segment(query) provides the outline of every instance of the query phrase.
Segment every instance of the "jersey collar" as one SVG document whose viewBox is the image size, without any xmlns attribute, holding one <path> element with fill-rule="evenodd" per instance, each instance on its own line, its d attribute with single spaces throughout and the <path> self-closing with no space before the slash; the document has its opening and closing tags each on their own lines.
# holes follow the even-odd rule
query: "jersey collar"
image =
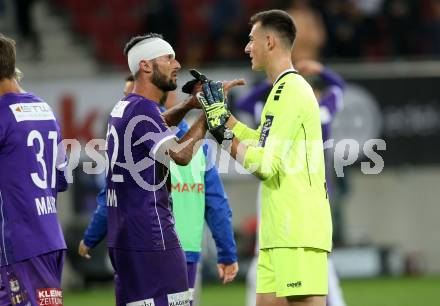
<svg viewBox="0 0 440 306">
<path fill-rule="evenodd" d="M 278 76 L 273 84 L 274 85 L 282 78 L 286 75 L 290 73 L 294 73 L 298 74 L 298 72 L 293 68 L 289 68 L 280 73 L 280 75 Z"/>
</svg>

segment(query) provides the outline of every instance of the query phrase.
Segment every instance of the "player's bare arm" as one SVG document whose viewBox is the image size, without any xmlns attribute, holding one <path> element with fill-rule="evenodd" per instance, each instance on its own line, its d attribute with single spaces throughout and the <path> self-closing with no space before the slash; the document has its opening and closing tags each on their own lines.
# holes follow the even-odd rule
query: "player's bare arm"
<svg viewBox="0 0 440 306">
<path fill-rule="evenodd" d="M 195 108 L 200 108 L 200 107 L 197 100 L 194 96 L 190 95 L 181 103 L 179 103 L 171 108 L 162 113 L 164 120 L 167 124 L 169 126 L 177 126 L 183 119 L 188 112 L 189 111 Z"/>
<path fill-rule="evenodd" d="M 177 164 L 180 165 L 188 165 L 194 155 L 198 150 L 203 142 L 207 129 L 207 125 L 203 113 L 191 127 L 189 131 L 179 140 L 175 139 L 171 139 L 163 144 L 158 150 L 155 158 L 167 165 L 170 158 Z"/>
</svg>

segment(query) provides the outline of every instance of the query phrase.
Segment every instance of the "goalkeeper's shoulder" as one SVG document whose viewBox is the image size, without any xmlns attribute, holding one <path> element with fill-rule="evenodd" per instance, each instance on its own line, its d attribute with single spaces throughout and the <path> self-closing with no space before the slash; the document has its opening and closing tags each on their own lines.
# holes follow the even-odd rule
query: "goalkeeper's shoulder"
<svg viewBox="0 0 440 306">
<path fill-rule="evenodd" d="M 284 79 L 275 86 L 268 98 L 268 102 L 272 101 L 272 103 L 266 103 L 270 106 L 277 110 L 284 112 L 287 114 L 303 109 L 303 107 L 312 101 L 316 103 L 316 98 L 312 88 L 301 76 L 293 75 L 288 78 Z"/>
</svg>

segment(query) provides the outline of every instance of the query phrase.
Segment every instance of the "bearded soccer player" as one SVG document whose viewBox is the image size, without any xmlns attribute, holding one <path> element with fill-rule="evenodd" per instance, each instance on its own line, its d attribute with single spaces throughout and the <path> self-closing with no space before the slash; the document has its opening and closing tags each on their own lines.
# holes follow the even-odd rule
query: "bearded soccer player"
<svg viewBox="0 0 440 306">
<path fill-rule="evenodd" d="M 57 192 L 66 190 L 68 185 L 62 173 L 66 164 L 64 150 L 62 150 L 60 127 L 51 109 L 47 103 L 33 94 L 26 92 L 18 85 L 15 64 L 15 41 L 0 34 L 0 187 L 1 236 L 0 251 L 0 305 L 35 306 L 50 304 L 58 306 L 62 305 L 61 275 L 63 266 L 66 246 L 57 215 Z"/>
<path fill-rule="evenodd" d="M 205 115 L 200 116 L 189 130 L 182 138 L 178 139 L 168 126 L 176 126 L 190 109 L 200 106 L 192 94 L 185 102 L 181 103 L 161 114 L 158 104 L 166 93 L 176 89 L 177 73 L 180 69 L 180 65 L 176 59 L 173 47 L 158 34 L 149 34 L 132 38 L 123 52 L 127 55 L 129 68 L 134 78 L 134 87 L 133 92 L 117 103 L 110 114 L 107 137 L 107 152 L 110 163 L 107 178 L 108 236 L 109 255 L 120 285 L 116 290 L 117 305 L 138 305 L 149 304 L 158 306 L 189 305 L 188 282 L 185 257 L 176 234 L 167 185 L 168 170 L 170 161 L 182 166 L 188 164 L 199 147 L 206 132 Z"/>
<path fill-rule="evenodd" d="M 217 135 L 216 139 L 237 161 L 263 181 L 262 194 L 261 221 L 259 231 L 259 244 L 260 250 L 257 269 L 257 306 L 265 306 L 278 304 L 279 299 L 285 299 L 289 305 L 309 305 L 324 306 L 328 290 L 327 257 L 332 245 L 331 239 L 332 231 L 331 217 L 325 181 L 325 169 L 319 107 L 311 87 L 293 68 L 291 54 L 296 31 L 293 21 L 286 12 L 279 10 L 271 10 L 256 14 L 251 19 L 252 29 L 249 36 L 250 40 L 245 49 L 251 58 L 253 70 L 263 70 L 273 86 L 261 114 L 261 124 L 257 130 L 250 129 L 235 119 L 227 110 L 221 84 L 214 81 L 206 81 L 202 86 L 203 94 L 197 95 L 205 112 L 209 131 Z"/>
<path fill-rule="evenodd" d="M 216 167 L 210 164 L 208 157 L 208 145 L 204 144 L 202 149 L 197 152 L 188 166 L 181 166 L 171 163 L 171 193 L 173 201 L 173 214 L 175 219 L 178 236 L 185 254 L 187 266 L 190 301 L 193 305 L 197 292 L 194 292 L 196 281 L 197 269 L 200 256 L 204 221 L 206 221 L 214 239 L 218 252 L 218 267 L 219 277 L 226 283 L 233 281 L 238 271 L 236 248 L 231 220 L 232 214 L 225 191 Z M 80 243 L 78 249 L 79 254 L 88 259 L 92 258 L 88 252 L 103 240 L 107 233 L 107 221 L 106 188 L 102 188 L 97 198 L 97 207 Z M 125 79 L 124 93 L 125 97 L 133 91 L 134 79 L 131 74 Z M 176 136 L 180 139 L 188 130 L 188 124 L 183 120 L 179 123 Z M 164 98 L 160 104 L 161 113 L 166 111 Z M 116 288 L 119 286 L 119 277 L 115 275 Z"/>
</svg>

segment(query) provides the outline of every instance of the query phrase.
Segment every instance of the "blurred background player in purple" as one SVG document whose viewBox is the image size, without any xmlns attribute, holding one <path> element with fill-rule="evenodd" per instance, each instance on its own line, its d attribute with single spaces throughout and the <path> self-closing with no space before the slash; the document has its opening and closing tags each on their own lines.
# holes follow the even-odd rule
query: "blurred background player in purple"
<svg viewBox="0 0 440 306">
<path fill-rule="evenodd" d="M 337 112 L 341 110 L 343 106 L 343 91 L 345 87 L 345 83 L 341 77 L 336 73 L 315 60 L 302 60 L 295 63 L 295 67 L 301 75 L 303 75 L 311 84 L 320 106 L 322 134 L 324 143 L 330 139 L 331 128 L 331 124 Z M 259 83 L 247 94 L 237 100 L 235 106 L 240 110 L 252 115 L 254 120 L 254 124 L 258 126 L 260 119 L 262 110 L 267 97 L 272 88 L 272 84 L 268 80 L 264 80 Z M 332 306 L 345 306 L 345 304 L 339 284 L 339 280 L 334 269 L 332 261 L 329 259 L 329 291 L 327 297 L 327 305 Z M 248 278 L 248 292 L 247 296 L 248 300 L 247 305 L 253 305 L 255 302 L 254 297 L 255 287 L 255 271 L 256 265 L 251 265 Z M 331 180 L 330 176 L 333 170 L 331 157 L 325 155 L 326 163 L 326 171 L 327 183 Z M 330 193 L 330 200 L 332 198 Z"/>
<path fill-rule="evenodd" d="M 50 106 L 40 98 L 23 90 L 17 82 L 18 72 L 15 66 L 16 51 L 14 40 L 0 34 L 0 194 L 1 225 L 0 232 L 1 238 L 0 253 L 0 305 L 18 305 L 34 306 L 43 305 L 49 301 L 51 305 L 62 306 L 61 276 L 64 262 L 66 245 L 57 214 L 57 193 L 67 189 L 67 183 L 64 176 L 64 169 L 67 164 L 63 148 L 60 127 Z"/>
<path fill-rule="evenodd" d="M 16 25 L 19 35 L 20 39 L 18 43 L 20 47 L 24 47 L 28 52 L 29 56 L 32 60 L 40 60 L 42 56 L 42 48 L 41 39 L 40 35 L 35 26 L 33 12 L 34 14 L 34 5 L 37 0 L 14 0 L 13 3 L 15 6 L 15 17 Z"/>
<path fill-rule="evenodd" d="M 312 86 L 320 106 L 323 137 L 324 142 L 330 139 L 331 124 L 337 112 L 341 110 L 343 106 L 343 93 L 345 86 L 344 80 L 335 72 L 316 61 L 310 60 L 304 60 L 296 62 L 295 67 L 301 75 L 305 76 L 308 79 Z"/>
</svg>

